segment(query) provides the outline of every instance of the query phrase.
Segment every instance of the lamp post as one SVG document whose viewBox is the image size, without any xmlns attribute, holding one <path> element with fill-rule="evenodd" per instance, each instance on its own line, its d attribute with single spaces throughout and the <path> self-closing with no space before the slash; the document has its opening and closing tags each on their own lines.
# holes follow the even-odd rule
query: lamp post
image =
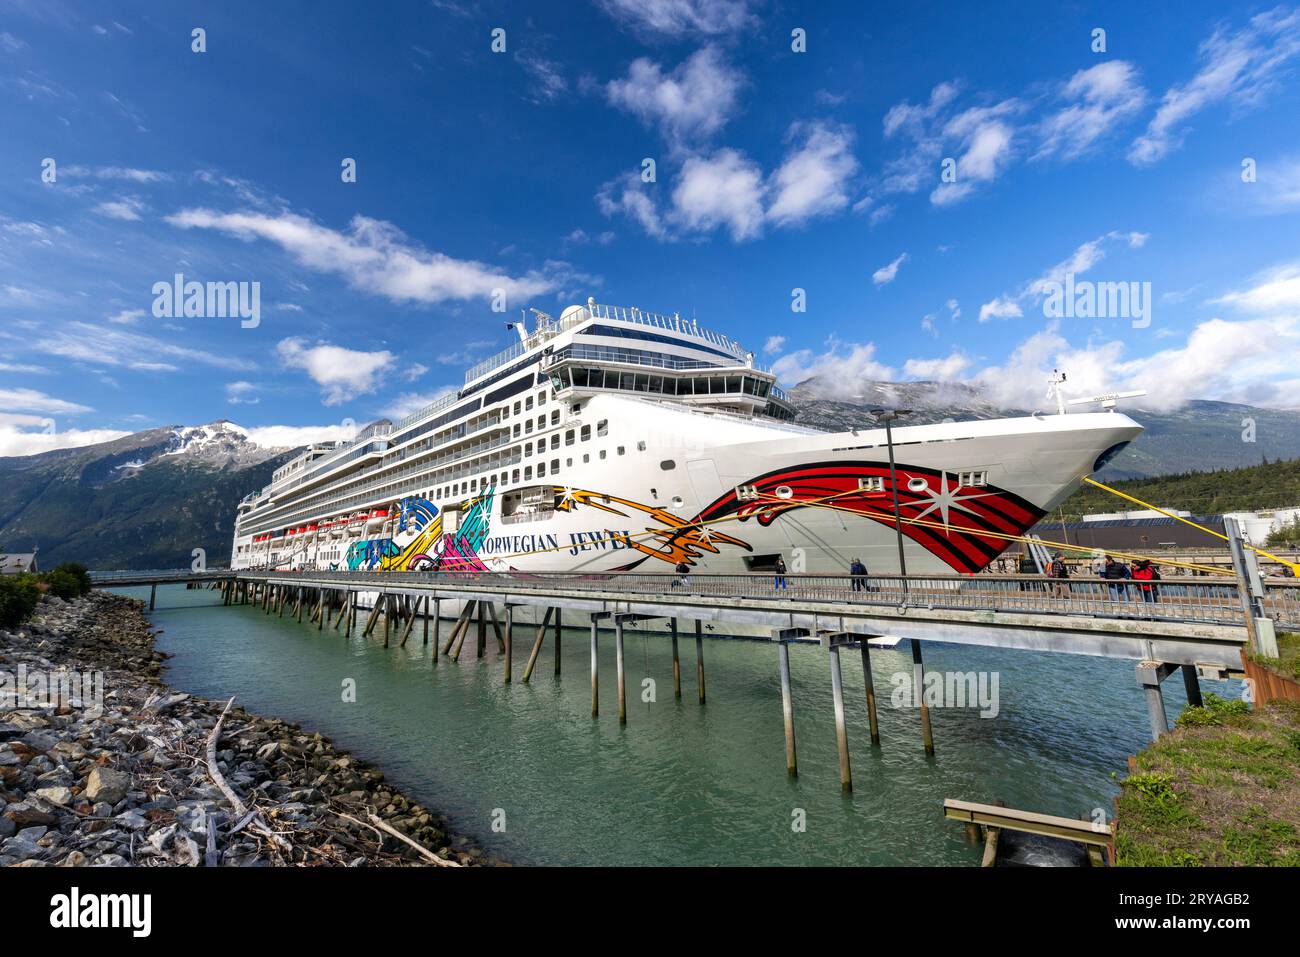
<svg viewBox="0 0 1300 957">
<path fill-rule="evenodd" d="M 901 530 L 901 515 L 898 494 L 897 477 L 892 438 L 892 422 L 904 415 L 910 414 L 910 410 L 900 409 L 874 409 L 869 412 L 878 422 L 883 422 L 886 432 L 891 481 L 892 498 L 900 571 L 902 578 L 902 588 L 905 594 L 907 590 L 907 573 L 905 561 L 903 536 Z"/>
</svg>

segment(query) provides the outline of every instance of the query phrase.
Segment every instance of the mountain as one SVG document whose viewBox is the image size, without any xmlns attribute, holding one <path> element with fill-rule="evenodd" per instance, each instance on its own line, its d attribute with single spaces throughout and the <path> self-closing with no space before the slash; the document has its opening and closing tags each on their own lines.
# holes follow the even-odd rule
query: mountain
<svg viewBox="0 0 1300 957">
<path fill-rule="evenodd" d="M 1139 400 L 1123 400 L 1120 408 L 1145 427 L 1146 431 L 1098 474 L 1102 481 L 1240 468 L 1294 456 L 1300 451 L 1300 411 L 1266 409 L 1226 402 L 1194 400 L 1173 411 L 1142 408 Z M 900 424 L 920 424 L 952 420 L 984 419 L 1029 414 L 1032 410 L 1004 410 L 983 397 L 976 388 L 963 384 L 928 382 L 895 383 L 872 381 L 863 384 L 852 401 L 825 397 L 837 393 L 830 385 L 811 378 L 788 391 L 798 410 L 797 422 L 829 430 L 875 428 L 875 421 L 868 411 L 872 408 L 904 408 L 912 411 Z M 1046 398 L 1040 411 L 1055 411 Z"/>
<path fill-rule="evenodd" d="M 188 567 L 194 547 L 205 548 L 208 565 L 228 563 L 236 505 L 246 494 L 267 484 L 274 469 L 292 456 L 293 450 L 263 447 L 251 442 L 240 427 L 220 420 L 204 426 L 156 428 L 97 445 L 57 450 L 24 457 L 0 457 L 0 547 L 21 552 L 39 546 L 39 564 L 47 568 L 64 561 L 80 561 L 94 569 Z"/>
</svg>

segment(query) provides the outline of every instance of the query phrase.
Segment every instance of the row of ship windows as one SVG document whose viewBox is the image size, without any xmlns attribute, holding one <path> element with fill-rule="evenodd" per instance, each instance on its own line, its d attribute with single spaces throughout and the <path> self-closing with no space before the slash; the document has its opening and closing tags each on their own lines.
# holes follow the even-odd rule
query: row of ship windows
<svg viewBox="0 0 1300 957">
<path fill-rule="evenodd" d="M 545 461 L 537 463 L 535 473 L 532 465 L 487 475 L 481 479 L 476 477 L 438 487 L 433 490 L 433 496 L 439 500 L 472 494 L 492 486 L 531 481 L 534 477 L 543 478 L 557 475 L 561 470 L 560 458 L 550 460 L 549 469 Z M 580 441 L 588 441 L 591 437 L 591 426 L 582 426 Z M 565 445 L 573 445 L 575 441 L 575 430 L 568 430 L 565 434 Z M 539 439 L 535 449 L 536 454 L 544 454 L 547 450 L 547 442 Z M 559 448 L 560 435 L 551 436 L 549 448 L 554 451 Z M 524 446 L 522 454 L 526 457 L 534 455 L 534 448 L 531 443 Z M 598 461 L 607 459 L 609 450 L 601 449 L 596 452 Z M 598 425 L 598 435 L 605 435 L 606 422 L 602 420 Z M 582 464 L 590 464 L 592 453 L 584 453 L 581 458 Z M 621 445 L 614 450 L 618 456 L 626 455 L 626 447 Z M 568 468 L 574 466 L 574 458 L 567 457 L 563 467 Z M 640 441 L 637 448 L 644 451 L 645 443 Z"/>
</svg>

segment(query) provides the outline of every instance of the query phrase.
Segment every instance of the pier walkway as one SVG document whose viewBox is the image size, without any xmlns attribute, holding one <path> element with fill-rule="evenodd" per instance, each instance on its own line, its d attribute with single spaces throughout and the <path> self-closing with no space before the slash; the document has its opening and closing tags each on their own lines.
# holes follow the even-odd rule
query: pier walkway
<svg viewBox="0 0 1300 957">
<path fill-rule="evenodd" d="M 766 639 L 778 645 L 789 773 L 796 773 L 789 645 L 814 643 L 829 653 L 843 786 L 851 790 L 840 661 L 842 650 L 860 649 L 867 686 L 872 744 L 879 744 L 870 658 L 871 638 L 909 638 L 918 697 L 926 679 L 921 649 L 925 641 L 1135 660 L 1137 682 L 1145 693 L 1153 738 L 1169 730 L 1161 688 L 1165 679 L 1180 671 L 1191 703 L 1201 703 L 1199 678 L 1242 677 L 1243 656 L 1264 619 L 1280 629 L 1300 629 L 1300 581 L 1271 578 L 1253 583 L 1182 575 L 1155 582 L 1154 594 L 1138 582 L 1082 578 L 1060 581 L 1033 576 L 875 576 L 858 580 L 846 575 L 554 573 L 215 570 L 193 573 L 181 570 L 91 573 L 96 587 L 152 586 L 151 607 L 159 584 L 208 585 L 222 590 L 226 604 L 259 604 L 265 613 L 309 619 L 317 628 L 369 635 L 382 620 L 385 647 L 393 624 L 403 647 L 418 620 L 434 660 L 439 658 L 444 602 L 453 603 L 445 617 L 457 619 L 440 653 L 457 662 L 477 616 L 476 657 L 484 657 L 488 625 L 496 632 L 506 683 L 511 683 L 515 626 L 538 628 L 522 681 L 529 681 L 548 631 L 553 627 L 557 676 L 562 622 L 590 627 L 592 652 L 592 715 L 598 715 L 598 632 L 612 629 L 616 640 L 620 723 L 626 723 L 624 628 L 659 621 L 672 638 L 675 696 L 682 697 L 677 626 L 682 619 L 694 623 L 700 704 L 705 704 L 703 634 L 705 624 L 720 635 Z M 934 752 L 927 704 L 918 702 L 926 753 Z"/>
</svg>

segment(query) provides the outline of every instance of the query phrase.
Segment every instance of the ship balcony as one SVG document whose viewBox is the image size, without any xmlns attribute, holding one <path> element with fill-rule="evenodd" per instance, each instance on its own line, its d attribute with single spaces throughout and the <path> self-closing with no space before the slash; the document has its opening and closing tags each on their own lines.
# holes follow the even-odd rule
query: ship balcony
<svg viewBox="0 0 1300 957">
<path fill-rule="evenodd" d="M 558 397 L 604 392 L 632 393 L 647 398 L 664 398 L 690 405 L 723 405 L 759 411 L 767 407 L 770 401 L 785 402 L 784 393 L 776 386 L 771 372 L 746 365 L 715 365 L 703 362 L 600 347 L 573 346 L 549 357 L 545 367 Z"/>
</svg>

